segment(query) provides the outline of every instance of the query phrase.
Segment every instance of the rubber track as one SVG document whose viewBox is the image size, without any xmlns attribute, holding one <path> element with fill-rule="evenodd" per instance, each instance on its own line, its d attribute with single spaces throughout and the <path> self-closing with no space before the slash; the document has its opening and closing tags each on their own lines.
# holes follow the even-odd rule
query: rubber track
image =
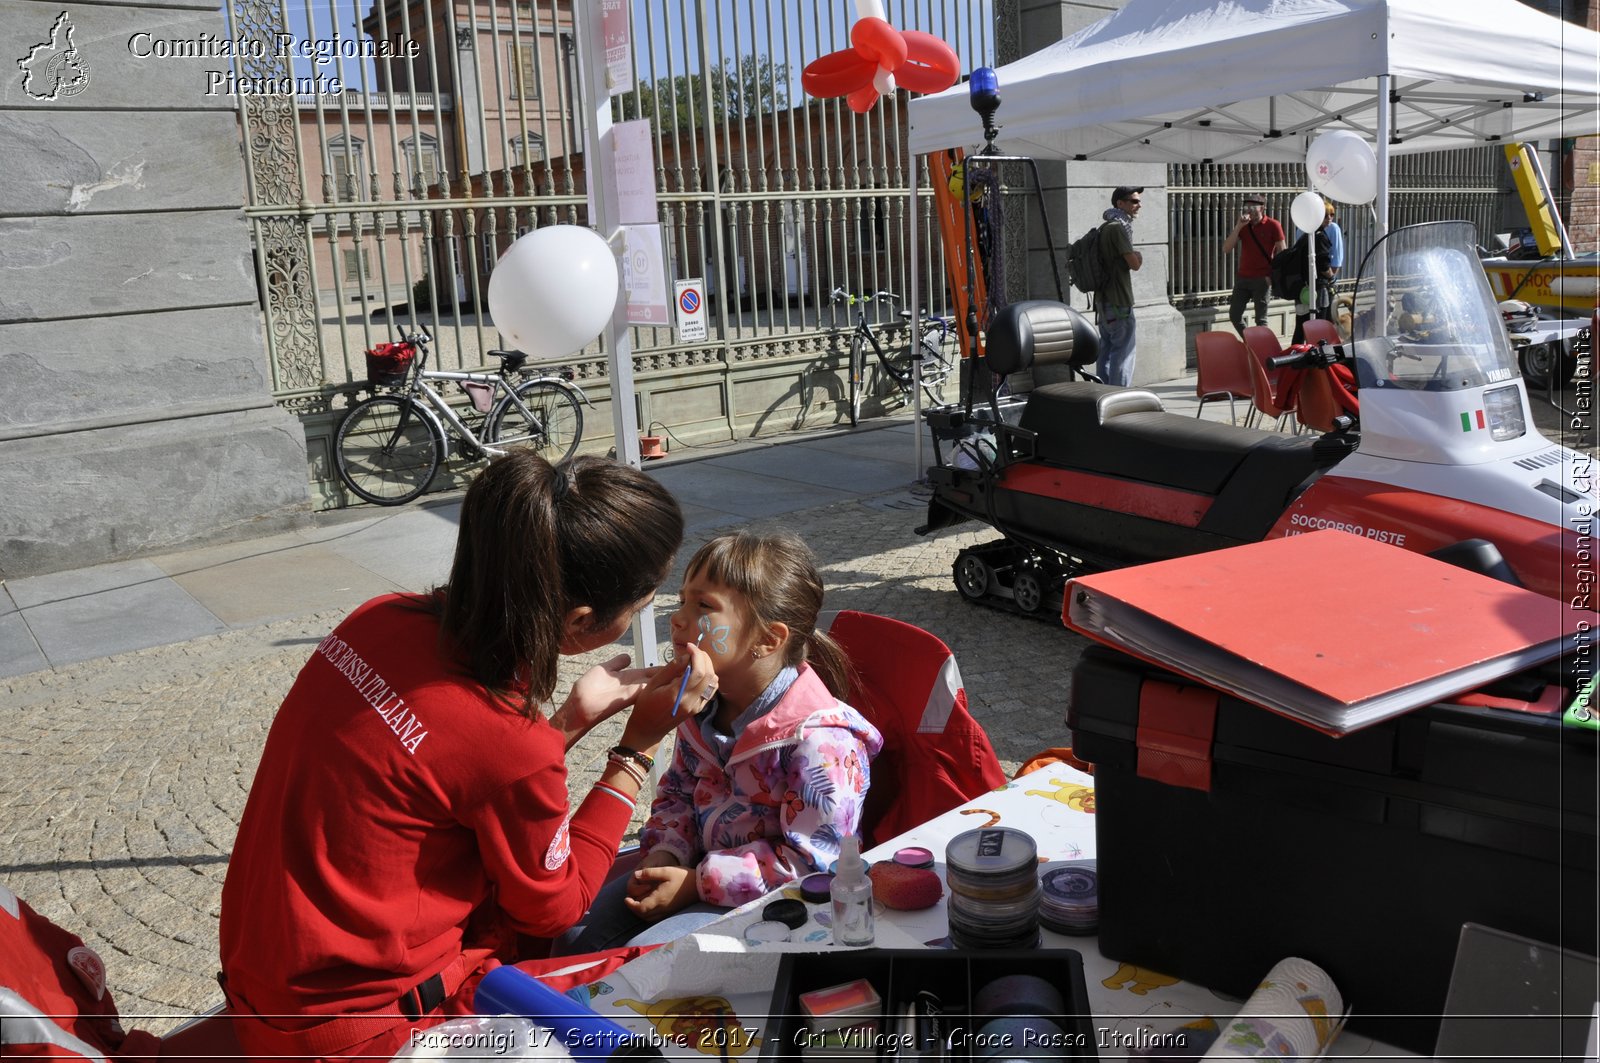
<svg viewBox="0 0 1600 1063">
<path fill-rule="evenodd" d="M 1035 611 L 1024 611 L 1016 605 L 1013 598 L 1000 596 L 991 592 L 980 599 L 972 599 L 959 589 L 959 574 L 962 561 L 969 556 L 975 555 L 984 559 L 991 572 L 1017 562 L 1030 554 L 1030 548 L 1007 537 L 976 546 L 964 548 L 958 553 L 952 564 L 952 578 L 957 584 L 957 592 L 964 601 L 1061 627 L 1060 606 L 1043 605 Z M 1066 571 L 1080 573 L 1087 571 L 1082 566 L 1061 555 L 1057 555 L 1059 562 Z"/>
</svg>

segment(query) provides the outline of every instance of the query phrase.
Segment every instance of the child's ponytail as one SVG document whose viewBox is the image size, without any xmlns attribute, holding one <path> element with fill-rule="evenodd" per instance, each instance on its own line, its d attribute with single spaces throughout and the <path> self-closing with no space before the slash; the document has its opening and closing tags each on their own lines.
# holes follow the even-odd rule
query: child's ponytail
<svg viewBox="0 0 1600 1063">
<path fill-rule="evenodd" d="M 841 646 L 828 633 L 815 628 L 804 641 L 802 659 L 809 662 L 830 692 L 838 699 L 849 702 L 855 695 L 858 682 L 856 671 Z"/>
</svg>

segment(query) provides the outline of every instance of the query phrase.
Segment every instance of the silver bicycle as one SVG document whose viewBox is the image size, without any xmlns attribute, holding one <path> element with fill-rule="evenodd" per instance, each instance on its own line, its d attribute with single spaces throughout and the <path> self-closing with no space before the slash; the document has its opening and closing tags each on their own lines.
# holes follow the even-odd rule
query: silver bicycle
<svg viewBox="0 0 1600 1063">
<path fill-rule="evenodd" d="M 447 456 L 449 434 L 456 436 L 461 455 L 475 459 L 497 457 L 518 446 L 531 448 L 553 463 L 572 455 L 582 438 L 582 405 L 593 405 L 571 379 L 571 371 L 523 379 L 520 372 L 528 356 L 518 351 L 491 350 L 488 355 L 501 360 L 498 372 L 435 371 L 426 368 L 431 337 L 421 331 L 368 352 L 369 381 L 375 390 L 396 387 L 398 391 L 376 394 L 352 407 L 336 430 L 334 453 L 337 472 L 353 493 L 370 503 L 388 506 L 405 504 L 424 493 Z M 467 392 L 481 418 L 476 433 L 430 382 L 456 382 Z"/>
</svg>

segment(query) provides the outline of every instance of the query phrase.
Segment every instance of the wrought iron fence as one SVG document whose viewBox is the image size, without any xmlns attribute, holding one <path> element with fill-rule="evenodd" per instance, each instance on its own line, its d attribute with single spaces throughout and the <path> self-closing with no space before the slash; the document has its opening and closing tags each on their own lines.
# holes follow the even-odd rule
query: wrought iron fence
<svg viewBox="0 0 1600 1063">
<path fill-rule="evenodd" d="M 1280 220 L 1291 243 L 1294 237 L 1289 204 L 1306 188 L 1304 167 L 1290 164 L 1171 165 L 1168 190 L 1170 270 L 1167 289 L 1172 302 L 1180 308 L 1225 300 L 1234 283 L 1235 257 L 1222 254 L 1222 244 L 1233 227 L 1244 193 L 1262 193 L 1267 200 L 1267 214 Z M 1391 227 L 1445 218 L 1472 220 L 1483 236 L 1493 231 L 1499 218 L 1504 185 L 1503 154 L 1497 146 L 1476 149 L 1397 156 L 1391 159 Z M 1375 219 L 1370 207 L 1335 206 L 1346 248 L 1342 280 L 1351 281 L 1375 238 Z"/>
<path fill-rule="evenodd" d="M 401 322 L 424 322 L 435 330 L 444 362 L 475 364 L 497 338 L 481 297 L 496 257 L 517 235 L 539 225 L 584 221 L 585 188 L 571 0 L 535 0 L 514 7 L 500 0 L 334 1 L 331 12 L 319 5 L 280 6 L 275 0 L 228 0 L 233 33 L 268 44 L 263 54 L 242 56 L 236 72 L 241 79 L 325 76 L 318 93 L 240 96 L 249 174 L 248 214 L 255 235 L 276 388 L 281 399 L 310 408 L 362 377 L 361 352 Z M 812 331 L 832 324 L 826 296 L 837 285 L 853 290 L 904 289 L 908 282 L 907 155 L 903 99 L 857 117 L 839 101 L 805 101 L 798 74 L 808 59 L 844 44 L 853 16 L 850 0 L 796 7 L 777 0 L 634 0 L 634 89 L 613 101 L 617 118 L 650 118 L 657 134 L 657 186 L 668 261 L 677 277 L 704 276 L 716 305 L 711 347 Z M 992 62 L 991 3 L 892 3 L 895 24 L 941 35 L 974 64 Z M 355 35 L 366 55 L 316 61 L 277 54 L 271 44 L 282 34 L 311 43 Z M 669 329 L 640 329 L 633 342 L 640 358 L 673 346 Z M 930 255 L 924 292 L 940 267 Z M 345 91 L 325 91 L 334 77 Z"/>
</svg>

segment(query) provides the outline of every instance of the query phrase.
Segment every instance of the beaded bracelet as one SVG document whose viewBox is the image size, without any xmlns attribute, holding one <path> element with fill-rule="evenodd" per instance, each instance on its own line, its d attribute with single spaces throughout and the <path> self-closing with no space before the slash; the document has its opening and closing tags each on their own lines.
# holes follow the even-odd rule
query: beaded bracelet
<svg viewBox="0 0 1600 1063">
<path fill-rule="evenodd" d="M 617 745 L 611 748 L 609 752 L 638 764 L 647 772 L 653 770 L 655 762 L 653 758 L 646 754 L 621 745 Z"/>
<path fill-rule="evenodd" d="M 629 778 L 633 779 L 638 787 L 642 790 L 646 781 L 645 773 L 632 762 L 612 752 L 608 757 L 608 762 L 623 771 Z"/>
</svg>

